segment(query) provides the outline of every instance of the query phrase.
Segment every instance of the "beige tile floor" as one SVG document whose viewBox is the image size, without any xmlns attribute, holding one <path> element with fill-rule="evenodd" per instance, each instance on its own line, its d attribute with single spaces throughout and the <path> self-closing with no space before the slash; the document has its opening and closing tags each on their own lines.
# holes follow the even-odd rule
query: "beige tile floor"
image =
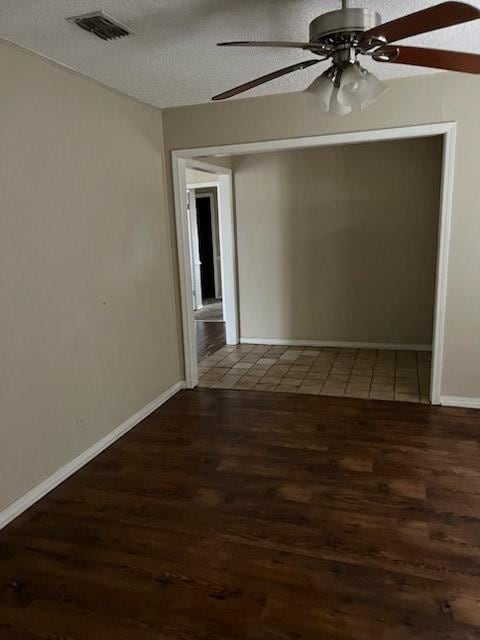
<svg viewBox="0 0 480 640">
<path fill-rule="evenodd" d="M 423 352 L 365 349 L 293 347 L 243 344 L 236 346 L 225 346 L 202 360 L 199 365 L 199 387 L 242 389 L 338 396 L 429 403 L 429 394 L 431 353 Z"/>
</svg>

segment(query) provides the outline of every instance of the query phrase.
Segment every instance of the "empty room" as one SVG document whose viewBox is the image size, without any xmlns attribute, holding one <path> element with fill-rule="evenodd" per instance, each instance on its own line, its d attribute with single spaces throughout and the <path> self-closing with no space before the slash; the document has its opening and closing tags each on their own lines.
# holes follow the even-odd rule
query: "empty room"
<svg viewBox="0 0 480 640">
<path fill-rule="evenodd" d="M 240 344 L 219 346 L 217 327 L 208 327 L 210 334 L 199 336 L 199 386 L 214 388 L 239 388 L 419 402 L 431 402 L 431 367 L 436 304 L 435 296 L 443 145 L 441 136 L 354 144 L 234 156 L 230 160 L 235 198 L 235 220 Z M 211 350 L 202 348 L 210 335 Z"/>
<path fill-rule="evenodd" d="M 0 640 L 409 640 L 472 640 L 480 637 L 480 299 L 479 203 L 480 1 L 458 2 L 359 0 L 266 0 L 226 1 L 5 0 L 0 7 L 0 147 L 0 332 Z"/>
</svg>

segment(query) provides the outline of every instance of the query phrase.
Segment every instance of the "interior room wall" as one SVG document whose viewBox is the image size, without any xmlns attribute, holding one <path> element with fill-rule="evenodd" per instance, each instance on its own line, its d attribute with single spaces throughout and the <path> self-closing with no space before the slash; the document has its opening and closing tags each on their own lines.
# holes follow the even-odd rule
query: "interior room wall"
<svg viewBox="0 0 480 640">
<path fill-rule="evenodd" d="M 193 167 L 186 169 L 186 179 L 187 183 L 211 182 L 218 179 L 218 175 L 199 168 Z M 229 156 L 215 157 L 217 156 L 209 156 L 200 160 L 206 162 L 210 165 L 214 165 L 225 168 L 232 169 L 232 158 Z"/>
<path fill-rule="evenodd" d="M 430 346 L 432 339 L 442 146 L 441 137 L 361 144 L 238 156 L 233 161 L 235 191 L 241 338 L 322 341 Z"/>
<path fill-rule="evenodd" d="M 175 302 L 170 226 L 165 199 L 164 164 L 161 112 L 112 91 L 3 42 L 0 46 L 0 190 L 2 203 L 0 219 L 0 365 L 0 511 L 117 427 L 181 379 L 181 335 Z"/>
<path fill-rule="evenodd" d="M 232 157 L 228 155 L 223 155 L 221 156 L 210 156 L 207 158 L 199 158 L 200 160 L 204 160 L 211 164 L 216 165 L 220 167 L 232 169 Z"/>
<path fill-rule="evenodd" d="M 170 150 L 217 146 L 237 143 L 396 127 L 443 122 L 457 122 L 455 172 L 453 190 L 452 223 L 448 274 L 444 363 L 441 393 L 446 395 L 480 399 L 480 340 L 478 334 L 480 323 L 480 296 L 475 294 L 480 288 L 480 262 L 478 258 L 478 239 L 480 235 L 480 221 L 477 190 L 480 141 L 480 129 L 478 125 L 478 105 L 480 101 L 480 77 L 450 73 L 439 73 L 426 76 L 399 79 L 388 82 L 389 92 L 365 111 L 344 117 L 334 116 L 312 108 L 302 93 L 279 94 L 259 98 L 243 99 L 165 110 L 163 114 L 166 153 L 168 157 L 169 204 L 173 212 L 170 157 Z"/>
<path fill-rule="evenodd" d="M 185 171 L 186 175 L 186 180 L 187 184 L 209 183 L 214 182 L 218 179 L 216 175 L 211 173 L 191 168 L 187 168 Z"/>
</svg>

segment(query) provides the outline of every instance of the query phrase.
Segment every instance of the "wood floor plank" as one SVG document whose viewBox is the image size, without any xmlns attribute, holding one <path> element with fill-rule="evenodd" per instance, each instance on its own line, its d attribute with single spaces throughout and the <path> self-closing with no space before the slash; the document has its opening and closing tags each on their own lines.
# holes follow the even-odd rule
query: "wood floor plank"
<svg viewBox="0 0 480 640">
<path fill-rule="evenodd" d="M 225 342 L 226 331 L 224 322 L 213 322 L 195 321 L 197 352 L 197 361 L 199 362 L 209 355 L 216 352 L 225 345 L 226 341 Z"/>
<path fill-rule="evenodd" d="M 392 402 L 213 389 L 183 391 L 0 533 L 0 640 L 215 640 L 411 640 L 479 640 L 480 634 L 480 412 Z"/>
</svg>

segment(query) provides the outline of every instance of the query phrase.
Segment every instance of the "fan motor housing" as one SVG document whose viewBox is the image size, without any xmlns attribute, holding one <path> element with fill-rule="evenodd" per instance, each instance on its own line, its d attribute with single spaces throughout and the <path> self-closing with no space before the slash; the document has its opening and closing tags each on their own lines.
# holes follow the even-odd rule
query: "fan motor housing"
<svg viewBox="0 0 480 640">
<path fill-rule="evenodd" d="M 378 12 L 366 9 L 356 8 L 347 8 L 326 13 L 313 20 L 310 24 L 310 42 L 325 42 L 340 34 L 362 33 L 371 29 L 381 24 L 381 17 Z"/>
</svg>

